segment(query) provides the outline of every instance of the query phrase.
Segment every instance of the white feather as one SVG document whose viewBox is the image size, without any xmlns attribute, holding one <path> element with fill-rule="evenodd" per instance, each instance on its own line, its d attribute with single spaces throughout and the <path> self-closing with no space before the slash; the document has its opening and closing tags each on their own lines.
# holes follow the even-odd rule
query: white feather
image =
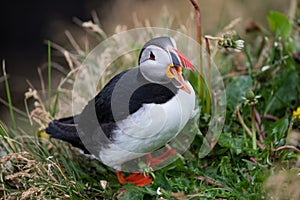
<svg viewBox="0 0 300 200">
<path fill-rule="evenodd" d="M 99 155 L 100 160 L 105 164 L 116 169 L 120 170 L 122 163 L 140 157 L 157 149 L 163 146 L 176 136 L 181 131 L 188 121 L 194 115 L 195 103 L 195 94 L 193 89 L 189 82 L 186 82 L 188 86 L 191 90 L 190 94 L 180 89 L 175 96 L 164 104 L 144 104 L 142 108 L 122 121 L 117 122 L 117 128 L 114 132 L 113 142 L 106 148 L 100 150 Z"/>
</svg>

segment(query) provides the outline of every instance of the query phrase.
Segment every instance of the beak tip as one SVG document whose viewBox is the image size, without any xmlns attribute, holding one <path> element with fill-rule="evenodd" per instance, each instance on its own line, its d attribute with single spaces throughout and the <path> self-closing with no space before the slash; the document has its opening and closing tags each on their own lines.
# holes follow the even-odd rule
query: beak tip
<svg viewBox="0 0 300 200">
<path fill-rule="evenodd" d="M 193 65 L 191 63 L 191 65 L 187 67 L 193 72 L 195 71 L 195 69 Z"/>
<path fill-rule="evenodd" d="M 181 88 L 181 89 L 189 94 L 191 94 L 191 90 L 189 89 L 187 85 L 183 85 Z"/>
</svg>

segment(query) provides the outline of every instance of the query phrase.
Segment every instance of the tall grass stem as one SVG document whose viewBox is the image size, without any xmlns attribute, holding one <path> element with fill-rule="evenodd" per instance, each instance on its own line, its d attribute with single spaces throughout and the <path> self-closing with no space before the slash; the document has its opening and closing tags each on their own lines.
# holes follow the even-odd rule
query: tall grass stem
<svg viewBox="0 0 300 200">
<path fill-rule="evenodd" d="M 16 132 L 17 128 L 16 123 L 13 110 L 13 106 L 12 103 L 10 90 L 7 76 L 5 67 L 5 63 L 4 59 L 2 63 L 3 71 L 3 72 L 5 84 L 6 91 L 9 108 L 10 116 L 13 130 L 15 130 Z"/>
<path fill-rule="evenodd" d="M 49 40 L 48 41 L 48 110 L 51 111 L 51 44 Z"/>
<path fill-rule="evenodd" d="M 253 104 L 251 107 L 251 118 L 252 134 L 252 146 L 255 151 L 257 148 L 257 144 L 256 133 L 256 129 L 255 125 L 256 121 L 255 114 L 255 107 Z"/>
<path fill-rule="evenodd" d="M 211 82 L 211 59 L 210 61 L 211 53 L 210 48 L 209 39 L 205 37 L 206 53 L 206 62 L 207 68 L 206 72 L 207 82 L 207 88 L 205 98 L 206 105 L 205 108 L 205 113 L 210 114 L 211 108 L 211 94 L 210 90 Z"/>
<path fill-rule="evenodd" d="M 202 79 L 203 75 L 203 61 L 202 44 L 202 32 L 201 15 L 200 8 L 196 0 L 190 0 L 195 10 L 196 25 L 197 29 L 197 40 L 200 46 L 199 53 L 199 58 L 200 58 L 199 62 L 199 66 L 198 71 L 199 69 L 198 80 L 198 94 L 200 99 L 203 100 L 204 94 L 204 83 Z M 202 100 L 201 102 L 203 102 Z"/>
</svg>

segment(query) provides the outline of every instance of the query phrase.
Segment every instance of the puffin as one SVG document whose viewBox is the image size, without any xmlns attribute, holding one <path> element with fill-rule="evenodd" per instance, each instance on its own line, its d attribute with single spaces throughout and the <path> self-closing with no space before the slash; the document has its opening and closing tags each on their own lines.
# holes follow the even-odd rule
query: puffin
<svg viewBox="0 0 300 200">
<path fill-rule="evenodd" d="M 183 74 L 183 69 L 194 71 L 194 67 L 188 58 L 181 52 L 177 49 L 175 40 L 171 37 L 164 36 L 153 38 L 145 43 L 140 52 L 138 60 L 138 66 L 124 71 L 114 76 L 93 99 L 90 100 L 79 114 L 72 116 L 54 120 L 49 123 L 45 131 L 50 137 L 62 140 L 80 149 L 86 154 L 90 154 L 104 164 L 116 170 L 118 179 L 121 184 L 129 183 L 141 186 L 153 183 L 151 176 L 144 173 L 133 173 L 125 177 L 122 172 L 122 165 L 138 158 L 146 156 L 148 165 L 152 167 L 166 158 L 170 154 L 174 153 L 174 149 L 170 149 L 158 158 L 152 157 L 150 153 L 163 147 L 167 144 L 180 133 L 187 123 L 195 114 L 195 93 L 191 84 L 185 78 Z"/>
</svg>

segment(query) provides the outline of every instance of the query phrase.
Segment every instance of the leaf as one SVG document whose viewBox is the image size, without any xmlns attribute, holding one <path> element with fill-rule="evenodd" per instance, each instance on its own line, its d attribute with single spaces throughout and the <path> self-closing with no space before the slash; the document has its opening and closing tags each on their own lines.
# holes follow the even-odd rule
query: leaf
<svg viewBox="0 0 300 200">
<path fill-rule="evenodd" d="M 128 191 L 127 191 L 122 194 L 118 199 L 121 200 L 138 200 L 143 199 L 143 194 L 139 192 L 132 190 Z"/>
<path fill-rule="evenodd" d="M 242 102 L 242 96 L 244 96 L 246 91 L 250 90 L 252 87 L 252 80 L 250 76 L 237 76 L 239 77 L 235 77 L 232 82 L 228 85 L 226 89 L 227 105 L 233 110 L 234 110 L 236 106 Z"/>
<path fill-rule="evenodd" d="M 220 146 L 228 148 L 234 150 L 234 151 L 236 154 L 240 154 L 241 153 L 244 146 L 245 146 L 244 143 L 243 139 L 241 138 L 232 137 L 232 134 L 228 133 L 222 133 L 219 138 L 218 142 Z"/>
<path fill-rule="evenodd" d="M 279 12 L 273 11 L 269 12 L 269 13 L 267 18 L 269 23 L 270 29 L 274 32 L 276 37 L 277 37 L 281 36 L 284 40 L 288 39 L 292 31 L 292 25 L 288 18 L 283 14 Z"/>
<path fill-rule="evenodd" d="M 293 73 L 291 73 L 287 75 L 286 76 L 280 85 L 279 89 L 277 90 L 273 96 L 268 102 L 265 111 L 265 113 L 274 113 L 278 110 L 292 105 L 292 101 L 293 102 L 298 100 L 298 96 L 300 92 L 299 83 L 299 75 L 296 73 L 291 72 Z"/>
<path fill-rule="evenodd" d="M 288 129 L 289 125 L 289 122 L 288 117 L 285 117 L 275 122 L 271 128 L 271 133 L 273 136 L 275 140 L 275 145 L 278 146 L 284 145 L 285 142 L 284 137 L 285 139 L 285 134 Z"/>
</svg>

